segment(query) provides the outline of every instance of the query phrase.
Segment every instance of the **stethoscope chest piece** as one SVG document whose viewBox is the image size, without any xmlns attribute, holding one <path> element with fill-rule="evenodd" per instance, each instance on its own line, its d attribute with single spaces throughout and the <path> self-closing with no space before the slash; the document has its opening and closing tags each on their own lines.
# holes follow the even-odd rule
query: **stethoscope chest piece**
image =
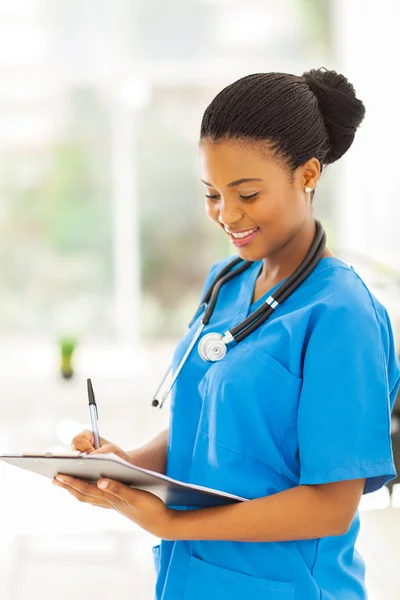
<svg viewBox="0 0 400 600">
<path fill-rule="evenodd" d="M 211 362 L 215 362 L 220 360 L 224 358 L 227 352 L 227 347 L 223 340 L 224 336 L 218 333 L 209 333 L 203 337 L 200 341 L 198 346 L 198 350 L 199 354 L 204 361 Z"/>
</svg>

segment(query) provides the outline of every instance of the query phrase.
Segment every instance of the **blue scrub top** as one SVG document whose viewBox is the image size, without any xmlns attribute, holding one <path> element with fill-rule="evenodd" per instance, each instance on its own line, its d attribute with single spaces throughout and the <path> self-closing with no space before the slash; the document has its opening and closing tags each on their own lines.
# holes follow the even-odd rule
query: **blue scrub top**
<svg viewBox="0 0 400 600">
<path fill-rule="evenodd" d="M 209 364 L 200 358 L 196 344 L 178 378 L 172 393 L 167 461 L 167 475 L 180 480 L 221 490 L 251 499 L 271 495 L 296 486 L 366 478 L 364 494 L 377 490 L 396 476 L 390 437 L 390 414 L 400 382 L 400 372 L 389 315 L 354 270 L 336 257 L 321 258 L 309 277 L 264 323 L 244 340 L 230 349 L 223 360 Z M 341 536 L 279 542 L 197 541 L 163 541 L 153 549 L 157 575 L 156 592 L 157 600 L 317 600 L 366 600 L 364 562 L 354 547 L 360 525 L 358 510 L 349 531 Z M 255 283 L 262 267 L 262 261 L 257 261 L 246 271 L 222 287 L 213 317 L 202 333 L 223 333 L 237 324 L 262 303 L 279 285 L 274 287 L 251 306 Z M 177 367 L 200 323 L 201 307 L 177 347 L 173 359 L 173 370 Z M 229 257 L 212 266 L 203 288 L 201 298 L 217 274 L 233 257 Z"/>
</svg>

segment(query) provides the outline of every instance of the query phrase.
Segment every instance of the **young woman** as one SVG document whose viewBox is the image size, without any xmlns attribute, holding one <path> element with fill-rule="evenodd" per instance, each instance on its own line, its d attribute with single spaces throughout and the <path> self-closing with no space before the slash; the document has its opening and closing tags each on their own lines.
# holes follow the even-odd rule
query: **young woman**
<svg viewBox="0 0 400 600">
<path fill-rule="evenodd" d="M 238 343 L 229 344 L 222 360 L 204 361 L 197 348 L 208 332 L 225 334 L 272 297 L 308 255 L 317 229 L 311 202 L 323 167 L 339 159 L 350 147 L 366 110 L 347 79 L 334 71 L 319 69 L 298 76 L 282 73 L 257 73 L 242 78 L 223 89 L 206 109 L 201 126 L 200 146 L 201 178 L 206 188 L 206 212 L 224 235 L 228 235 L 239 257 L 251 265 L 221 286 L 213 315 L 191 352 L 172 390 L 169 429 L 144 447 L 127 454 L 104 439 L 98 452 L 113 451 L 138 464 L 181 480 L 218 489 L 251 499 L 246 502 L 197 510 L 172 510 L 150 493 L 133 490 L 117 482 L 100 480 L 96 487 L 65 476 L 62 486 L 82 501 L 117 510 L 163 541 L 154 550 L 157 572 L 156 599 L 163 600 L 250 600 L 360 600 L 366 598 L 363 560 L 354 547 L 359 529 L 358 505 L 362 494 L 373 492 L 395 477 L 390 436 L 390 414 L 400 381 L 400 373 L 388 314 L 353 269 L 323 246 L 315 267 L 300 285 L 274 309 L 269 318 Z M 176 370 L 205 313 L 202 305 L 176 349 L 172 368 Z M 232 261 L 230 257 L 212 266 L 204 285 L 202 297 L 220 272 Z M 75 448 L 94 452 L 92 432 L 84 432 L 74 439 Z M 240 269 L 240 262 L 229 270 Z"/>
</svg>

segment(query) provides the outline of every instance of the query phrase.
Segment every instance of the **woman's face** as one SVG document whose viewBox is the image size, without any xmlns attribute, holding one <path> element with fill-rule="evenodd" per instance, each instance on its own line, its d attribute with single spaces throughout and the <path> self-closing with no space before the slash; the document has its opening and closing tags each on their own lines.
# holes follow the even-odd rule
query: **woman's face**
<svg viewBox="0 0 400 600">
<path fill-rule="evenodd" d="M 308 185 L 314 188 L 319 175 L 319 163 L 314 159 L 296 170 L 291 181 L 288 170 L 272 155 L 263 157 L 256 147 L 233 141 L 214 142 L 203 140 L 200 145 L 201 178 L 206 187 L 206 211 L 210 219 L 216 223 L 229 236 L 239 255 L 243 260 L 256 261 L 275 255 L 300 230 L 302 226 L 311 216 L 310 195 L 304 192 L 304 187 Z M 246 237 L 238 239 L 231 235 L 240 232 L 246 232 Z"/>
</svg>

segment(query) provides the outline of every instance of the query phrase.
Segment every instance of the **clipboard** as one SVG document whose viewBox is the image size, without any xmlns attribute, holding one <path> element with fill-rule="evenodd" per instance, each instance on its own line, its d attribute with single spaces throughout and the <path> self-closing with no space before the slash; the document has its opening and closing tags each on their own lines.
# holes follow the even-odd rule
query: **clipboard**
<svg viewBox="0 0 400 600">
<path fill-rule="evenodd" d="M 149 491 L 157 496 L 169 507 L 191 507 L 196 508 L 221 505 L 244 501 L 248 499 L 221 491 L 176 480 L 162 474 L 133 465 L 113 453 L 98 454 L 83 453 L 76 451 L 63 453 L 49 453 L 0 454 L 0 460 L 14 466 L 40 474 L 49 478 L 54 478 L 57 473 L 64 474 L 81 479 L 87 482 L 94 482 L 103 477 L 116 480 L 133 488 Z"/>
</svg>

